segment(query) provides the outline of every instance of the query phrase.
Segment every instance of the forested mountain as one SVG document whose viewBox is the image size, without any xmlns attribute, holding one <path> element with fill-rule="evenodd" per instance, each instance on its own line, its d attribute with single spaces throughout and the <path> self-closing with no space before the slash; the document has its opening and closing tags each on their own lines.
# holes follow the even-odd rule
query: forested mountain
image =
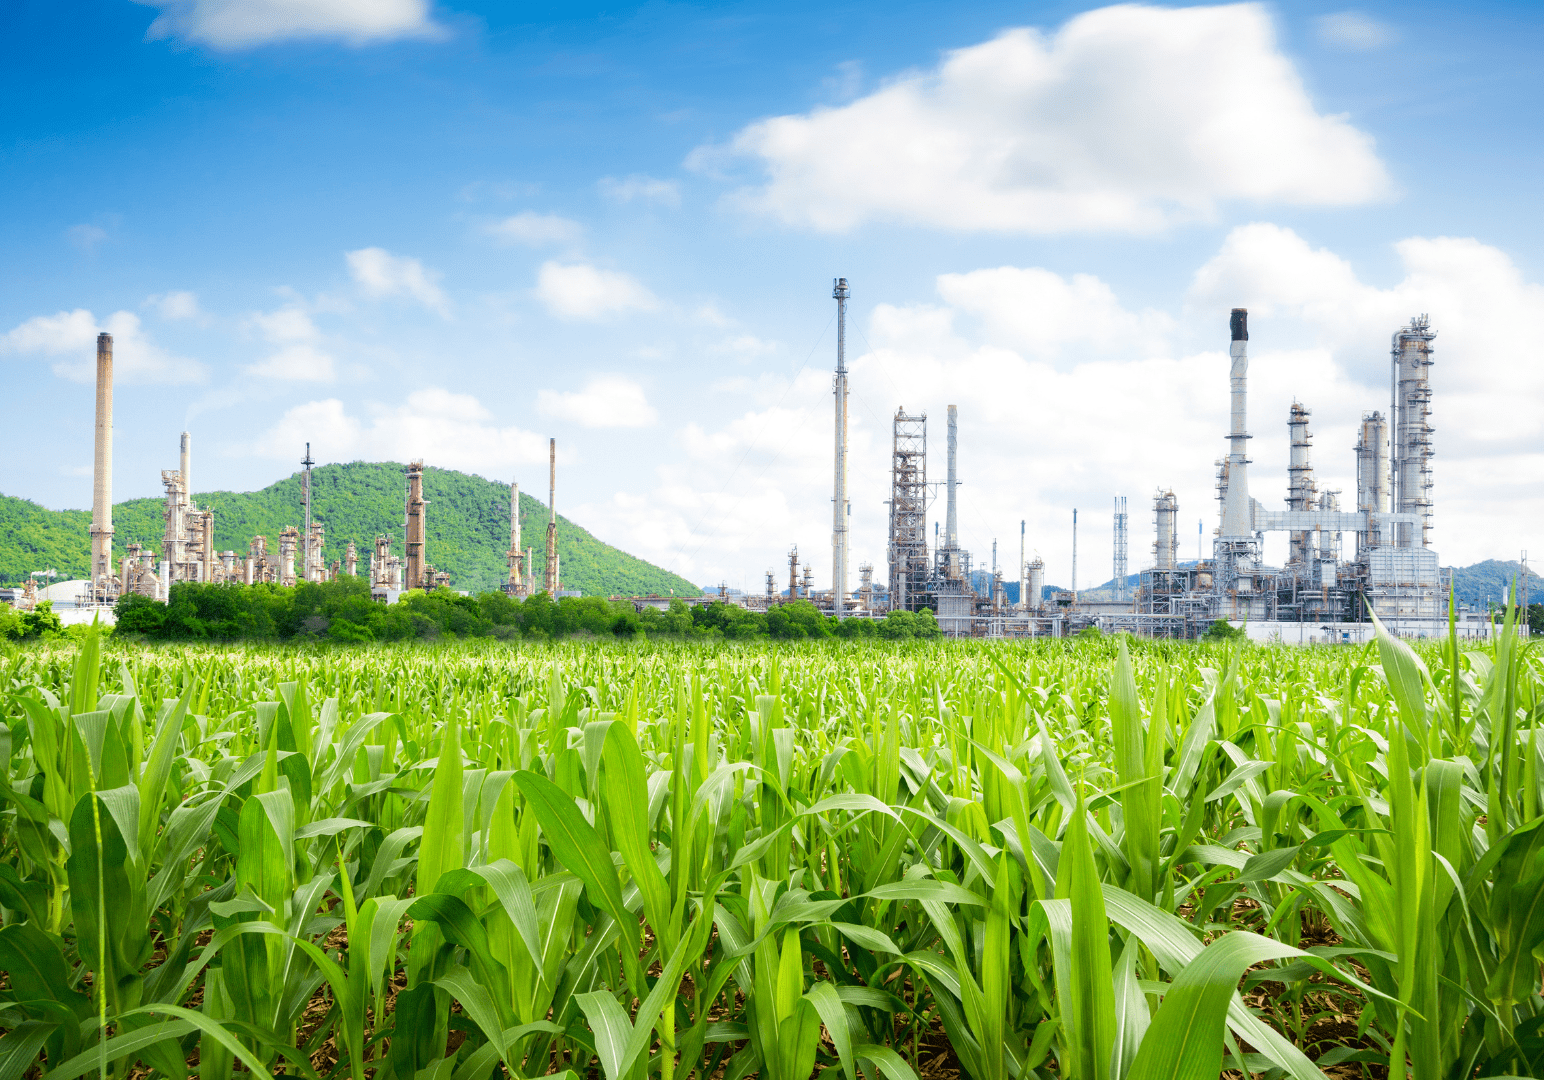
<svg viewBox="0 0 1544 1080">
<path fill-rule="evenodd" d="M 499 588 L 507 573 L 509 485 L 456 471 L 427 467 L 424 474 L 427 561 L 451 574 L 452 587 L 475 592 Z M 362 573 L 377 534 L 390 536 L 395 554 L 403 554 L 406 465 L 386 461 L 325 465 L 313 471 L 313 518 L 325 524 L 325 560 L 343 559 L 348 540 L 356 542 Z M 28 501 L 0 495 L 0 582 L 17 583 L 33 570 L 54 569 L 63 577 L 82 577 L 89 571 L 89 511 L 51 511 Z M 589 595 L 648 594 L 698 595 L 701 590 L 686 580 L 604 543 L 559 514 L 557 533 L 563 587 Z M 195 492 L 195 503 L 214 512 L 216 550 L 231 549 L 244 556 L 251 536 L 266 535 L 270 558 L 277 557 L 279 529 L 304 522 L 299 472 L 257 492 Z M 139 541 L 159 554 L 164 527 L 161 499 L 135 499 L 114 506 L 115 549 L 120 557 L 127 543 Z M 522 493 L 521 512 L 524 545 L 533 548 L 539 576 L 545 540 L 546 510 L 538 500 Z"/>
</svg>

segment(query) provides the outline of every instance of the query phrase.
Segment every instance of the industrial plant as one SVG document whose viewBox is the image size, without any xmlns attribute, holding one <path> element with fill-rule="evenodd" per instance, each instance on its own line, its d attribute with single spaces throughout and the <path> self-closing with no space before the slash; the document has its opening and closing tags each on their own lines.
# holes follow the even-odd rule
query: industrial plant
<svg viewBox="0 0 1544 1080">
<path fill-rule="evenodd" d="M 1159 489 L 1152 498 L 1156 536 L 1151 567 L 1140 570 L 1135 590 L 1129 590 L 1127 496 L 1113 497 L 1113 597 L 1095 600 L 1077 595 L 1077 509 L 1073 509 L 1072 588 L 1047 596 L 1044 561 L 1025 558 L 1025 522 L 1021 522 L 1017 602 L 1009 604 L 994 546 L 991 573 L 978 572 L 959 540 L 957 454 L 960 421 L 955 405 L 947 406 L 943 529 L 930 546 L 926 519 L 936 485 L 928 480 L 928 416 L 898 408 L 893 418 L 887 549 L 888 589 L 876 591 L 864 566 L 864 587 L 852 593 L 847 581 L 847 378 L 844 335 L 848 282 L 838 278 L 833 294 L 837 301 L 835 516 L 831 591 L 815 592 L 807 565 L 802 588 L 797 575 L 797 550 L 791 553 L 788 591 L 775 596 L 769 571 L 765 598 L 746 597 L 748 607 L 808 598 L 837 618 L 931 609 L 946 635 L 991 637 L 1065 636 L 1092 627 L 1170 638 L 1196 638 L 1220 619 L 1248 627 L 1251 636 L 1303 642 L 1367 640 L 1372 613 L 1399 635 L 1432 636 L 1447 632 L 1447 590 L 1431 540 L 1433 501 L 1430 367 L 1436 334 L 1423 314 L 1392 334 L 1390 407 L 1364 414 L 1355 451 L 1357 486 L 1354 508 L 1341 508 L 1338 491 L 1318 487 L 1311 458 L 1310 409 L 1294 401 L 1287 416 L 1291 447 L 1285 511 L 1270 511 L 1251 495 L 1248 478 L 1248 314 L 1240 307 L 1229 314 L 1231 422 L 1226 456 L 1216 461 L 1219 515 L 1210 558 L 1179 560 L 1179 505 L 1172 490 Z M 1267 532 L 1288 533 L 1288 558 L 1284 567 L 1266 566 L 1262 556 Z M 1485 634 L 1481 619 L 1462 619 L 1461 634 Z"/>
<path fill-rule="evenodd" d="M 1179 503 L 1173 491 L 1159 488 L 1153 496 L 1154 556 L 1129 589 L 1127 496 L 1113 498 L 1113 588 L 1096 598 L 1077 594 L 1077 509 L 1072 509 L 1072 588 L 1048 593 L 1044 560 L 1025 557 L 1029 523 L 1021 520 L 1016 601 L 1010 603 L 994 540 L 990 571 L 976 568 L 959 535 L 957 453 L 961 424 L 956 405 L 946 407 L 944 479 L 929 480 L 928 415 L 898 407 L 892 420 L 886 578 L 876 583 L 872 564 L 859 566 L 859 588 L 849 586 L 848 383 L 845 349 L 848 282 L 838 277 L 832 286 L 837 312 L 831 589 L 816 590 L 813 568 L 790 549 L 786 591 L 767 570 L 765 595 L 728 594 L 727 589 L 692 602 L 731 601 L 753 609 L 806 600 L 837 619 L 882 617 L 893 611 L 932 611 L 944 633 L 958 637 L 1062 637 L 1093 627 L 1167 638 L 1196 638 L 1219 620 L 1249 628 L 1251 636 L 1303 642 L 1367 640 L 1371 613 L 1399 634 L 1427 637 L 1447 630 L 1447 590 L 1430 537 L 1434 517 L 1430 372 L 1436 332 L 1424 314 L 1392 333 L 1388 410 L 1364 412 L 1356 445 L 1354 506 L 1340 506 L 1341 493 L 1319 485 L 1314 472 L 1310 408 L 1294 400 L 1286 416 L 1290 449 L 1285 510 L 1269 510 L 1251 494 L 1248 471 L 1248 311 L 1230 312 L 1230 419 L 1226 455 L 1215 461 L 1218 516 L 1209 556 L 1179 560 Z M 342 560 L 324 563 L 325 524 L 313 517 L 310 445 L 302 462 L 299 522 L 279 530 L 273 551 L 266 536 L 251 537 L 244 552 L 215 550 L 214 512 L 193 502 L 190 433 L 181 436 L 179 469 L 163 471 L 165 531 L 158 550 L 132 542 L 115 561 L 112 518 L 113 336 L 97 338 L 95 448 L 90 577 L 77 597 L 79 608 L 102 608 L 130 592 L 165 601 L 176 582 L 294 585 L 365 573 L 376 599 L 393 603 L 404 590 L 449 586 L 449 576 L 428 562 L 428 500 L 423 497 L 423 461 L 407 466 L 401 556 L 388 536 L 378 535 L 363 567 L 351 541 Z M 540 579 L 534 550 L 522 543 L 518 481 L 510 486 L 507 594 L 563 596 L 557 543 L 555 438 L 549 442 L 549 501 Z M 1287 558 L 1283 566 L 1265 565 L 1263 540 L 1269 532 L 1287 533 Z M 930 542 L 927 519 L 941 486 L 945 510 Z M 1466 636 L 1486 633 L 1482 620 L 1469 619 L 1461 627 Z M 660 597 L 618 598 L 643 606 L 666 602 Z"/>
</svg>

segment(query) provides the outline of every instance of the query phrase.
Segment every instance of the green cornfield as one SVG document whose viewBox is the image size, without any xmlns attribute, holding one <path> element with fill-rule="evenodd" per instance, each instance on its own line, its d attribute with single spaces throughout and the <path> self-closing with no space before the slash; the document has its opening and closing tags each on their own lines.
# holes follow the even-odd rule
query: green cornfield
<svg viewBox="0 0 1544 1080">
<path fill-rule="evenodd" d="M 1544 833 L 1540 791 L 1544 681 L 1539 654 L 1508 625 L 1480 649 L 1444 642 L 1296 649 L 1105 640 L 1088 642 L 755 645 L 482 643 L 347 649 L 116 646 L 107 638 L 0 653 L 0 1079 L 236 1075 L 459 1080 L 557 1075 L 614 1080 L 906 1080 L 961 1075 L 976 1080 L 1214 1080 L 1217 1076 L 1462 1078 L 1544 1075 Z"/>
</svg>

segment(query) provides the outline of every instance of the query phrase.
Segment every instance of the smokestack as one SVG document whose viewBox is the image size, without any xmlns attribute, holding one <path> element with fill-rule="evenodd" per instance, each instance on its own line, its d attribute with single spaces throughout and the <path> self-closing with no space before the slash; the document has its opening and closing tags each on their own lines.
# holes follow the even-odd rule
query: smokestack
<svg viewBox="0 0 1544 1080">
<path fill-rule="evenodd" d="M 1078 510 L 1074 508 L 1072 514 L 1072 577 L 1071 588 L 1073 603 L 1076 603 L 1078 589 L 1077 584 L 1077 520 Z"/>
<path fill-rule="evenodd" d="M 93 592 L 104 575 L 111 576 L 113 571 L 112 544 L 112 475 L 113 341 L 111 333 L 100 333 L 97 338 L 93 513 L 91 531 L 92 557 L 91 568 Z"/>
<path fill-rule="evenodd" d="M 956 501 L 957 473 L 957 409 L 955 405 L 949 405 L 947 419 L 947 507 L 945 531 L 945 546 L 951 549 L 958 548 L 957 508 Z"/>
<path fill-rule="evenodd" d="M 549 518 L 546 537 L 544 584 L 549 597 L 555 598 L 558 590 L 558 563 L 556 533 L 555 494 L 555 438 L 550 438 L 549 443 Z"/>
<path fill-rule="evenodd" d="M 405 585 L 406 589 L 422 588 L 425 563 L 425 510 L 427 503 L 422 494 L 423 461 L 410 462 L 408 474 L 409 492 L 407 503 L 406 558 L 407 581 Z"/>
<path fill-rule="evenodd" d="M 1020 607 L 1024 610 L 1029 610 L 1028 595 L 1028 586 L 1025 542 L 1026 534 L 1026 521 L 1021 518 L 1021 546 L 1019 563 L 1020 575 Z"/>
<path fill-rule="evenodd" d="M 1228 458 L 1222 511 L 1221 534 L 1222 538 L 1249 538 L 1252 534 L 1252 517 L 1247 475 L 1247 379 L 1248 366 L 1247 347 L 1247 309 L 1234 308 L 1230 317 L 1231 342 L 1230 348 L 1231 422 L 1229 437 L 1230 449 Z"/>
<path fill-rule="evenodd" d="M 847 494 L 847 372 L 845 366 L 845 310 L 849 293 L 846 278 L 839 278 L 834 280 L 833 297 L 837 302 L 837 364 L 834 389 L 835 403 L 834 519 L 833 530 L 833 602 L 835 618 L 843 619 L 847 592 L 848 501 Z"/>
<path fill-rule="evenodd" d="M 180 454 L 180 476 L 184 486 L 185 500 L 187 506 L 191 507 L 193 490 L 191 482 L 191 434 L 185 430 L 181 435 Z"/>
</svg>

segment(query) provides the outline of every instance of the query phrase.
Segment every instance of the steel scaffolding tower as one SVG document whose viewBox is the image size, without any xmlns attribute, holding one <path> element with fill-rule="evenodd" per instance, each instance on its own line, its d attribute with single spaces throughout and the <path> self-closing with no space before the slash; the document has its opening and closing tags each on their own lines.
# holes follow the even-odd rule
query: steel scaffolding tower
<svg viewBox="0 0 1544 1080">
<path fill-rule="evenodd" d="M 1115 596 L 1118 601 L 1124 601 L 1127 597 L 1128 558 L 1127 560 L 1128 528 L 1127 497 L 1118 494 L 1114 499 L 1114 546 L 1113 561 Z"/>
<path fill-rule="evenodd" d="M 926 414 L 908 415 L 902 407 L 895 415 L 893 425 L 892 481 L 889 536 L 890 602 L 894 610 L 916 610 L 924 605 L 929 571 L 926 532 L 927 480 L 926 458 L 927 454 Z"/>
</svg>

